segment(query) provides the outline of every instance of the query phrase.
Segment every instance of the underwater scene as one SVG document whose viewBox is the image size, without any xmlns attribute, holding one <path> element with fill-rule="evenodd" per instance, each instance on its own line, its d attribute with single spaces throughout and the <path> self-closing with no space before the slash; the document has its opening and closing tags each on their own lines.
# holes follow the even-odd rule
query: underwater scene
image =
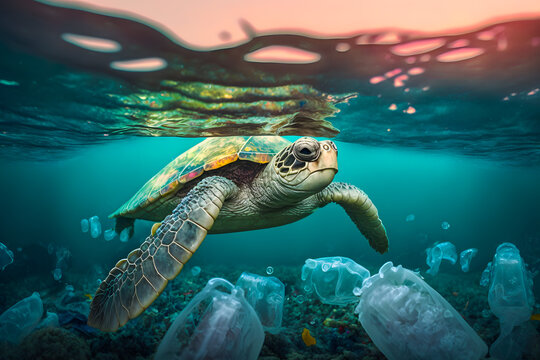
<svg viewBox="0 0 540 360">
<path fill-rule="evenodd" d="M 468 11 L 464 0 L 451 5 L 424 3 L 426 24 L 412 16 L 398 16 L 405 4 L 344 1 L 359 14 L 341 9 L 342 20 L 331 17 L 332 3 L 277 0 L 273 7 L 242 1 L 128 3 L 120 0 L 69 1 L 6 0 L 0 3 L 0 309 L 0 359 L 98 359 L 102 360 L 183 359 L 540 359 L 540 11 L 540 5 L 524 0 L 517 11 L 497 12 L 501 1 L 486 2 L 493 7 Z M 378 12 L 394 20 L 376 20 L 359 10 Z"/>
</svg>

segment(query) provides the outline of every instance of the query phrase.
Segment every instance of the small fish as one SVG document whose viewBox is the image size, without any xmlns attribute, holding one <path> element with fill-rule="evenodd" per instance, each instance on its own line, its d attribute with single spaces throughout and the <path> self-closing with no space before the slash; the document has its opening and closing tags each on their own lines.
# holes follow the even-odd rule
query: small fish
<svg viewBox="0 0 540 360">
<path fill-rule="evenodd" d="M 306 328 L 305 327 L 302 333 L 302 338 L 306 346 L 308 346 L 308 347 L 316 344 L 316 342 L 315 338 L 311 336 L 310 331 Z"/>
<path fill-rule="evenodd" d="M 92 298 L 94 297 L 90 294 L 84 294 L 85 298 L 86 297 L 90 300 L 94 299 Z"/>
<path fill-rule="evenodd" d="M 533 314 L 530 319 L 531 320 L 535 320 L 540 321 L 540 313 L 538 314 Z"/>
<path fill-rule="evenodd" d="M 464 312 L 467 308 L 468 308 L 470 299 L 468 299 L 463 309 Z"/>
<path fill-rule="evenodd" d="M 459 293 L 455 291 L 451 293 L 453 294 L 452 295 L 456 297 L 460 294 Z"/>
</svg>

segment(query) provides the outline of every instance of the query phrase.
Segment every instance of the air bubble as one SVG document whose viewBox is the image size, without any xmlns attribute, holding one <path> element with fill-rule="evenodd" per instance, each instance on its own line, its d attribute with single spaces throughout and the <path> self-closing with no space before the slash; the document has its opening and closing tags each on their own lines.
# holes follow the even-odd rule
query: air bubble
<svg viewBox="0 0 540 360">
<path fill-rule="evenodd" d="M 126 228 L 122 230 L 120 234 L 120 241 L 123 242 L 127 242 L 129 239 L 129 228 Z"/>
<path fill-rule="evenodd" d="M 100 221 L 98 216 L 93 216 L 89 219 L 90 229 L 90 233 L 92 238 L 97 238 L 101 235 L 102 229 Z M 82 227 L 82 223 L 81 221 L 81 225 Z"/>
<path fill-rule="evenodd" d="M 320 54 L 289 46 L 282 46 L 272 45 L 249 53 L 244 56 L 244 60 L 248 62 L 271 63 L 301 64 L 307 64 L 317 62 L 322 58 Z"/>
<path fill-rule="evenodd" d="M 111 53 L 118 52 L 122 49 L 121 45 L 117 42 L 113 40 L 96 37 L 67 33 L 65 33 L 60 36 L 64 41 L 88 50 L 105 53 Z"/>
<path fill-rule="evenodd" d="M 53 275 L 54 280 L 59 281 L 62 277 L 62 270 L 59 268 L 55 268 L 57 269 L 54 269 L 52 273 Z"/>
<path fill-rule="evenodd" d="M 106 241 L 110 241 L 114 239 L 116 235 L 115 231 L 113 229 L 109 229 L 104 232 L 104 238 Z"/>
<path fill-rule="evenodd" d="M 481 48 L 459 48 L 461 49 L 452 50 L 439 55 L 435 58 L 440 62 L 454 62 L 468 60 L 483 54 L 485 50 Z"/>
<path fill-rule="evenodd" d="M 201 272 L 201 268 L 198 266 L 196 266 L 191 269 L 191 273 L 193 277 L 197 277 Z"/>
<path fill-rule="evenodd" d="M 445 45 L 446 41 L 440 38 L 435 39 L 428 39 L 418 40 L 410 42 L 400 44 L 392 47 L 391 52 L 396 55 L 401 56 L 408 56 L 420 54 L 432 51 Z"/>
<path fill-rule="evenodd" d="M 82 219 L 80 222 L 81 226 L 81 230 L 83 233 L 87 233 L 89 231 L 90 227 L 90 225 L 88 219 Z"/>
<path fill-rule="evenodd" d="M 167 61 L 161 58 L 155 57 L 151 58 L 136 59 L 121 61 L 114 61 L 110 63 L 110 67 L 116 70 L 134 72 L 148 72 L 161 70 L 167 67 Z"/>
<path fill-rule="evenodd" d="M 336 51 L 341 52 L 346 52 L 350 50 L 351 46 L 347 43 L 338 43 L 336 46 Z"/>
</svg>

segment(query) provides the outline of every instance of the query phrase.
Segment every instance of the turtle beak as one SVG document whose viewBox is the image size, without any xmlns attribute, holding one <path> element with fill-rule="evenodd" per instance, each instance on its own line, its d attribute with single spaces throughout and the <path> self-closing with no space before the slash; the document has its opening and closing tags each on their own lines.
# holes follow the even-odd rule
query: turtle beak
<svg viewBox="0 0 540 360">
<path fill-rule="evenodd" d="M 334 170 L 334 175 L 338 172 L 337 153 L 337 148 L 333 142 L 329 140 L 319 142 L 321 151 L 319 158 L 315 161 L 308 163 L 308 167 L 309 171 L 313 173 L 313 172 L 330 169 Z"/>
</svg>

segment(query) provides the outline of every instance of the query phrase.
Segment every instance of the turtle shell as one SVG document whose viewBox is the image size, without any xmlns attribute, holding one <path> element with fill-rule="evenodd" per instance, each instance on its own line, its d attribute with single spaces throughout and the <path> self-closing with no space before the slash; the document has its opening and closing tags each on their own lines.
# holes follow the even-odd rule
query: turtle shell
<svg viewBox="0 0 540 360">
<path fill-rule="evenodd" d="M 290 144 L 288 140 L 278 136 L 254 136 L 248 137 L 237 136 L 233 137 L 218 137 L 208 138 L 183 153 L 167 165 L 147 182 L 136 194 L 109 217 L 123 216 L 138 212 L 159 200 L 163 201 L 178 191 L 188 182 L 192 181 L 200 176 L 206 171 L 214 170 L 239 160 L 245 160 L 263 164 L 269 162 L 274 155 Z"/>
</svg>

